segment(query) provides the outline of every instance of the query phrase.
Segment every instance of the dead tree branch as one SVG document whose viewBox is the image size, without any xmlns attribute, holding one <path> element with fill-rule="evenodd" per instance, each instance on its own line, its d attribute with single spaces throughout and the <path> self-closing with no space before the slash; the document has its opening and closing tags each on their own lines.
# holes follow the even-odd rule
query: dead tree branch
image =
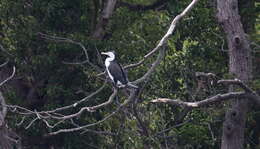
<svg viewBox="0 0 260 149">
<path fill-rule="evenodd" d="M 0 65 L 0 68 L 8 64 L 9 61 L 7 59 L 7 61 Z"/>
<path fill-rule="evenodd" d="M 61 129 L 57 131 L 49 133 L 48 135 L 47 133 L 48 136 L 60 134 L 58 133 L 71 132 L 82 130 L 85 130 L 87 128 L 98 125 L 102 123 L 110 118 L 120 111 L 121 109 L 127 105 L 137 97 L 138 93 L 138 91 L 136 90 L 131 90 L 130 96 L 129 96 L 127 100 L 123 101 L 125 102 L 123 103 L 114 111 L 102 119 L 94 123 L 89 124 L 82 126 L 77 127 L 75 128 L 65 129 Z"/>
<path fill-rule="evenodd" d="M 235 98 L 246 98 L 244 97 L 248 95 L 247 94 L 243 92 L 230 92 L 232 93 L 220 94 L 219 94 L 215 96 L 199 101 L 195 102 L 187 102 L 180 100 L 175 100 L 167 98 L 159 98 L 151 101 L 151 103 L 162 103 L 174 105 L 183 107 L 198 108 L 200 107 L 209 105 L 217 102 L 221 102 L 227 100 Z"/>
<path fill-rule="evenodd" d="M 162 47 L 166 45 L 166 43 L 169 38 L 173 33 L 175 30 L 177 25 L 181 19 L 187 15 L 190 10 L 191 12 L 191 10 L 195 5 L 196 4 L 197 4 L 199 0 L 193 0 L 184 10 L 183 12 L 175 17 L 171 23 L 171 24 L 168 30 L 157 45 L 156 47 L 143 57 L 143 59 L 138 62 L 137 63 L 128 65 L 123 68 L 127 69 L 141 65 L 146 59 L 150 57 L 156 52 L 161 49 L 162 49 Z"/>
<path fill-rule="evenodd" d="M 62 123 L 66 120 L 71 120 L 86 111 L 91 112 L 108 105 L 111 104 L 118 92 L 117 88 L 114 91 L 106 102 L 93 106 L 86 106 L 82 108 L 77 112 L 73 114 L 67 115 L 62 114 L 62 111 L 67 109 L 76 107 L 79 104 L 91 98 L 101 92 L 106 84 L 107 80 L 106 80 L 103 86 L 93 93 L 81 100 L 75 103 L 68 106 L 63 107 L 48 111 L 34 111 L 15 105 L 3 105 L 2 107 L 8 108 L 12 111 L 24 116 L 25 118 L 21 121 L 21 125 L 25 121 L 26 117 L 30 117 L 30 121 L 25 128 L 30 128 L 35 121 L 40 120 L 44 122 L 48 128 L 53 128 Z M 193 0 L 190 4 L 182 13 L 175 17 L 170 26 L 166 34 L 162 38 L 156 47 L 143 57 L 145 58 L 136 64 L 130 65 L 124 68 L 129 68 L 133 66 L 141 65 L 146 59 L 152 56 L 155 52 L 160 51 L 156 59 L 152 64 L 150 69 L 140 78 L 133 82 L 133 84 L 137 84 L 143 82 L 149 78 L 163 59 L 165 57 L 166 45 L 168 39 L 173 33 L 175 29 L 177 24 L 193 7 L 199 0 Z M 83 126 L 79 126 L 75 128 L 65 129 L 58 130 L 50 133 L 47 135 L 53 135 L 58 134 L 64 132 L 70 132 L 75 131 L 84 130 L 89 127 L 95 126 L 102 123 L 114 115 L 130 102 L 134 100 L 138 95 L 138 90 L 134 89 L 129 89 L 130 94 L 127 100 L 122 104 L 114 111 L 102 119 L 94 123 L 88 124 Z M 84 45 L 82 43 L 74 41 L 70 39 L 66 38 L 47 35 L 42 33 L 38 33 L 41 38 L 57 42 L 62 42 L 69 43 L 77 45 L 81 47 L 85 55 L 85 61 L 75 64 L 80 64 L 87 63 L 98 71 L 101 72 L 96 65 L 92 64 L 89 59 L 88 52 Z M 102 17 L 103 21 L 107 21 L 111 16 L 115 6 L 117 0 L 108 0 L 102 13 Z M 12 78 L 15 72 L 15 66 L 14 68 L 13 75 L 6 80 L 5 82 Z M 50 124 L 48 120 L 55 120 L 54 124 Z M 101 19 L 101 29 L 103 29 L 103 24 Z"/>
<path fill-rule="evenodd" d="M 13 71 L 11 75 L 3 81 L 0 83 L 0 87 L 1 86 L 14 77 L 16 70 L 15 66 L 13 66 Z"/>
<path fill-rule="evenodd" d="M 243 92 L 231 92 L 223 94 L 219 94 L 214 96 L 200 101 L 194 102 L 187 102 L 180 100 L 175 100 L 167 98 L 159 98 L 151 101 L 151 103 L 161 103 L 170 104 L 183 107 L 197 108 L 220 102 L 227 100 L 234 99 L 239 99 L 248 98 L 253 100 L 258 104 L 260 104 L 260 97 L 251 89 L 245 84 L 241 81 L 237 79 L 233 80 L 219 80 L 218 83 L 219 84 L 233 85 L 237 85 L 243 89 L 245 91 Z"/>
<path fill-rule="evenodd" d="M 40 35 L 41 38 L 52 41 L 57 42 L 69 43 L 80 46 L 82 49 L 84 53 L 85 57 L 86 60 L 82 61 L 84 62 L 64 62 L 62 63 L 69 64 L 83 64 L 87 63 L 88 64 L 96 70 L 96 71 L 101 72 L 103 71 L 97 66 L 90 62 L 89 56 L 88 55 L 88 51 L 86 47 L 80 42 L 75 41 L 71 39 L 62 37 L 53 36 L 49 35 L 39 32 L 38 35 Z"/>
<path fill-rule="evenodd" d="M 105 80 L 104 84 L 97 90 L 88 96 L 70 105 L 59 108 L 53 110 L 47 111 L 41 111 L 39 112 L 30 110 L 26 108 L 16 105 L 6 105 L 5 103 L 0 106 L 6 109 L 8 108 L 10 111 L 24 116 L 20 122 L 16 125 L 22 125 L 25 121 L 25 119 L 27 119 L 31 117 L 35 117 L 31 119 L 28 125 L 27 123 L 26 129 L 30 128 L 34 122 L 38 121 L 36 120 L 41 120 L 45 123 L 47 127 L 52 128 L 53 128 L 67 120 L 71 119 L 76 116 L 79 116 L 82 112 L 87 111 L 91 112 L 90 109 L 95 110 L 98 108 L 100 108 L 108 104 L 107 102 L 99 105 L 100 106 L 88 107 L 82 108 L 79 112 L 69 115 L 64 115 L 59 113 L 67 109 L 74 108 L 80 104 L 92 98 L 102 91 L 107 83 L 107 80 Z M 58 121 L 53 124 L 52 125 L 47 121 L 51 119 L 56 120 Z"/>
<path fill-rule="evenodd" d="M 177 25 L 182 18 L 187 15 L 190 10 L 191 12 L 191 10 L 199 0 L 193 0 L 184 10 L 181 14 L 177 15 L 173 20 L 167 32 L 160 41 L 158 45 L 150 52 L 146 55 L 145 54 L 144 58 L 148 58 L 149 57 L 157 51 L 164 45 L 166 44 L 166 42 L 168 39 L 173 33 Z"/>
</svg>

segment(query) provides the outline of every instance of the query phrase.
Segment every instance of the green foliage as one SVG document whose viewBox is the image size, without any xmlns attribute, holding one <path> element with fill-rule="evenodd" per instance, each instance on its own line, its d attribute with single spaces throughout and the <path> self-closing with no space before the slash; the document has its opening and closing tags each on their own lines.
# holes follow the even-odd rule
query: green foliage
<svg viewBox="0 0 260 149">
<path fill-rule="evenodd" d="M 23 106 L 33 110 L 48 110 L 72 104 L 95 91 L 101 86 L 103 81 L 95 76 L 99 73 L 87 64 L 75 65 L 68 65 L 63 62 L 81 62 L 85 60 L 85 54 L 79 46 L 67 43 L 50 41 L 41 38 L 40 33 L 68 38 L 82 43 L 88 50 L 90 61 L 102 69 L 102 64 L 98 61 L 96 49 L 100 51 L 115 50 L 118 54 L 120 63 L 124 65 L 137 62 L 146 54 L 153 49 L 166 32 L 173 18 L 183 10 L 191 1 L 186 0 L 180 1 L 175 0 L 169 1 L 160 9 L 143 11 L 133 11 L 125 7 L 118 7 L 114 12 L 106 27 L 106 34 L 103 40 L 93 40 L 91 36 L 99 18 L 102 6 L 101 1 L 72 0 L 1 0 L 0 7 L 0 43 L 6 49 L 1 51 L 0 62 L 10 61 L 8 67 L 15 65 L 17 69 L 16 77 L 20 83 L 10 87 L 5 92 L 8 103 Z M 90 129 L 110 132 L 118 135 L 101 135 L 88 131 L 79 136 L 79 132 L 61 134 L 47 139 L 43 136 L 50 131 L 74 127 L 68 123 L 60 124 L 57 128 L 47 129 L 43 122 L 37 122 L 28 129 L 15 125 L 23 118 L 18 115 L 8 115 L 8 124 L 20 134 L 27 148 L 37 149 L 56 148 L 72 149 L 95 148 L 122 148 L 126 149 L 141 148 L 193 148 L 203 149 L 210 148 L 219 148 L 219 144 L 212 137 L 211 130 L 217 139 L 221 138 L 220 130 L 222 123 L 224 109 L 218 109 L 218 104 L 208 111 L 204 110 L 195 110 L 188 112 L 184 118 L 180 120 L 180 115 L 186 111 L 181 108 L 168 105 L 151 105 L 148 101 L 160 97 L 165 97 L 187 101 L 197 101 L 227 89 L 210 88 L 216 92 L 205 89 L 195 93 L 199 85 L 194 72 L 211 72 L 222 78 L 234 78 L 228 72 L 228 66 L 227 45 L 223 35 L 214 18 L 215 13 L 209 1 L 203 0 L 178 25 L 175 32 L 168 41 L 166 55 L 163 61 L 145 85 L 138 103 L 136 107 L 140 118 L 148 130 L 149 135 L 144 135 L 139 122 L 133 112 L 130 105 L 113 117 Z M 76 124 L 83 125 L 97 122 L 115 110 L 118 106 L 115 102 L 108 106 L 92 113 L 85 113 L 75 120 Z M 77 112 L 81 107 L 99 104 L 108 100 L 113 88 L 107 85 L 101 93 L 80 106 L 66 112 L 62 114 L 69 114 Z M 129 80 L 135 80 L 144 74 L 149 68 L 155 57 L 146 60 L 144 64 L 128 71 Z M 157 0 L 123 0 L 129 4 L 150 5 Z M 259 79 L 252 82 L 254 89 L 259 89 Z M 27 97 L 32 88 L 35 89 L 33 96 Z M 126 97 L 120 94 L 119 102 L 123 102 Z M 258 39 L 254 31 L 252 35 L 254 40 Z M 25 119 L 25 125 L 30 123 L 31 119 Z M 209 131 L 208 124 L 212 124 L 213 128 Z M 44 144 L 37 143 L 40 139 Z M 256 31 L 259 27 L 259 22 L 256 26 Z M 215 122 L 218 117 L 221 122 Z M 158 132 L 169 129 L 163 133 Z M 51 125 L 56 123 L 52 120 Z M 178 126 L 179 123 L 185 124 Z"/>
</svg>

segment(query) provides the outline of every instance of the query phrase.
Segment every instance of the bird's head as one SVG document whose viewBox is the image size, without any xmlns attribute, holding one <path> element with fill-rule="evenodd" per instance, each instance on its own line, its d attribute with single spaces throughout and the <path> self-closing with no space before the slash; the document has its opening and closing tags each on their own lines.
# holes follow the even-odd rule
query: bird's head
<svg viewBox="0 0 260 149">
<path fill-rule="evenodd" d="M 113 59 L 115 58 L 115 52 L 113 51 L 110 51 L 106 52 L 101 52 L 102 55 L 105 55 Z"/>
</svg>

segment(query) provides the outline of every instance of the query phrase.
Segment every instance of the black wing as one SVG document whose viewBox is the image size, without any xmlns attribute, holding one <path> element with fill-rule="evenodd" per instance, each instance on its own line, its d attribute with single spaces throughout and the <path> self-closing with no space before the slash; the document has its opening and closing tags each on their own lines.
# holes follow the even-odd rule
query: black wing
<svg viewBox="0 0 260 149">
<path fill-rule="evenodd" d="M 123 70 L 119 64 L 115 61 L 111 61 L 109 66 L 108 69 L 110 73 L 114 78 L 114 82 L 117 83 L 117 81 L 119 81 L 123 84 L 127 84 L 127 82 L 128 82 L 125 74 Z"/>
</svg>

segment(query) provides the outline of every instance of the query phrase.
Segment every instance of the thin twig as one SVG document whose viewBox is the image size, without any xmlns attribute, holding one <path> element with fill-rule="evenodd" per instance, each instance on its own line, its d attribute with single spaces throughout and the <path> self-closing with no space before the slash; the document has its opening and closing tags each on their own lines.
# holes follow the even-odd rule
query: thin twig
<svg viewBox="0 0 260 149">
<path fill-rule="evenodd" d="M 8 61 L 4 62 L 4 63 L 0 65 L 0 68 L 6 65 L 6 63 L 7 65 L 9 61 Z"/>
<path fill-rule="evenodd" d="M 0 83 L 0 87 L 1 86 L 14 77 L 16 71 L 16 67 L 14 65 L 13 67 L 13 71 L 11 75 L 12 76 L 10 76 L 6 79 Z"/>
<path fill-rule="evenodd" d="M 86 125 L 74 128 L 66 129 L 61 129 L 57 131 L 49 133 L 48 135 L 47 133 L 47 136 L 56 135 L 60 133 L 69 132 L 77 131 L 88 128 L 89 127 L 95 126 L 100 124 L 107 120 L 117 113 L 118 112 L 125 106 L 134 99 L 135 99 L 136 95 L 137 95 L 137 91 L 136 90 L 132 90 L 132 91 L 130 95 L 127 100 L 124 100 L 126 101 L 122 104 L 114 111 L 101 120 L 100 120 L 95 123 L 93 123 Z"/>
</svg>

